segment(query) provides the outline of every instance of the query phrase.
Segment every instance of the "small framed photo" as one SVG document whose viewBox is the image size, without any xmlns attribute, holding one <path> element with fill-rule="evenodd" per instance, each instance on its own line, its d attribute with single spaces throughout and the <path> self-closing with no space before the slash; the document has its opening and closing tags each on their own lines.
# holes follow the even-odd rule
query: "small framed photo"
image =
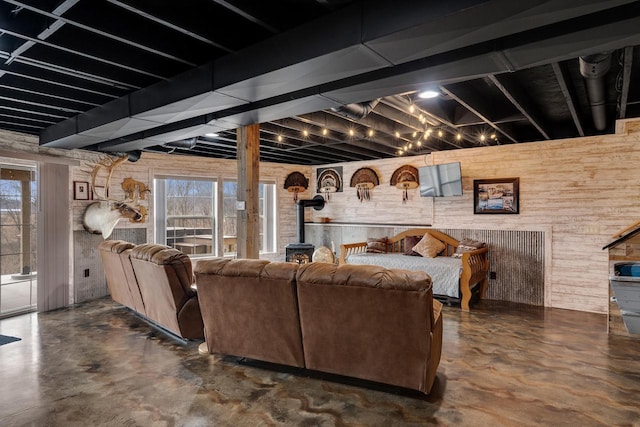
<svg viewBox="0 0 640 427">
<path fill-rule="evenodd" d="M 502 178 L 500 179 L 494 179 L 474 180 L 474 214 L 519 214 L 519 178 Z"/>
<path fill-rule="evenodd" d="M 89 184 L 88 182 L 78 181 L 74 181 L 74 200 L 90 200 Z"/>
</svg>

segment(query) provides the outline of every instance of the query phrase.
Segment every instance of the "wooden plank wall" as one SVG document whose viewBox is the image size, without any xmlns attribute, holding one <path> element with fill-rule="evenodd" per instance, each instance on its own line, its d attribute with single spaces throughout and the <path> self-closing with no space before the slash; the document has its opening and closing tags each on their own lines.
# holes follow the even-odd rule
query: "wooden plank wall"
<svg viewBox="0 0 640 427">
<path fill-rule="evenodd" d="M 544 306 L 603 313 L 608 313 L 608 253 L 601 248 L 609 242 L 612 234 L 640 219 L 640 167 L 640 128 L 637 120 L 618 121 L 618 134 L 611 135 L 436 152 L 427 156 L 403 157 L 387 160 L 343 164 L 345 172 L 343 179 L 347 184 L 356 168 L 364 166 L 374 167 L 381 172 L 380 180 L 387 184 L 374 188 L 371 202 L 358 203 L 354 190 L 334 194 L 325 210 L 311 213 L 315 222 L 319 217 L 327 216 L 338 222 L 397 224 L 403 222 L 414 224 L 431 224 L 434 228 L 549 231 Z M 415 166 L 456 162 L 462 163 L 464 196 L 437 199 L 419 198 L 415 189 L 409 204 L 403 205 L 397 190 L 389 188 L 388 183 L 394 169 L 407 163 Z M 473 179 L 520 177 L 520 215 L 473 215 Z M 627 134 L 628 129 L 639 132 Z"/>
</svg>

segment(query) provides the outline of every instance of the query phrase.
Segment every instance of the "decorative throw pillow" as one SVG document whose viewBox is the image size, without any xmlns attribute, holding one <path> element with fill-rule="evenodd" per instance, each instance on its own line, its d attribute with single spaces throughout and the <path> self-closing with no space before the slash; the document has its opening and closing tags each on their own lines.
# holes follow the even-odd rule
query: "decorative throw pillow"
<svg viewBox="0 0 640 427">
<path fill-rule="evenodd" d="M 405 255 L 416 256 L 421 256 L 420 254 L 414 251 L 413 250 L 414 246 L 422 239 L 422 236 L 406 236 L 404 240 L 404 246 L 405 250 L 404 253 Z"/>
<path fill-rule="evenodd" d="M 419 254 L 424 257 L 433 258 L 435 257 L 446 248 L 445 244 L 439 240 L 433 237 L 429 234 L 425 234 L 423 238 L 413 247 L 413 251 L 417 252 Z"/>
<path fill-rule="evenodd" d="M 486 243 L 466 238 L 460 241 L 459 245 L 456 249 L 455 253 L 453 255 L 454 258 L 462 258 L 462 253 L 473 251 L 480 248 L 486 247 Z"/>
<path fill-rule="evenodd" d="M 367 238 L 367 245 L 366 252 L 371 253 L 387 253 L 387 237 L 383 237 L 381 238 Z"/>
</svg>

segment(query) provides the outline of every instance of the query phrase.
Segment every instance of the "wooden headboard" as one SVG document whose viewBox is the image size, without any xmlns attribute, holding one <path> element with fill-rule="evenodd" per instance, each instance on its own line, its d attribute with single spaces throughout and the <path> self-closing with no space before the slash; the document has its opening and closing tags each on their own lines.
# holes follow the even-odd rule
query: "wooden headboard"
<svg viewBox="0 0 640 427">
<path fill-rule="evenodd" d="M 446 246 L 443 256 L 452 256 L 459 244 L 459 241 L 450 236 L 436 230 L 424 228 L 416 228 L 414 229 L 410 229 L 400 233 L 388 239 L 388 246 L 387 248 L 388 252 L 405 252 L 405 247 L 404 240 L 406 236 L 424 236 L 425 234 L 429 234 L 433 237 L 443 242 Z"/>
</svg>

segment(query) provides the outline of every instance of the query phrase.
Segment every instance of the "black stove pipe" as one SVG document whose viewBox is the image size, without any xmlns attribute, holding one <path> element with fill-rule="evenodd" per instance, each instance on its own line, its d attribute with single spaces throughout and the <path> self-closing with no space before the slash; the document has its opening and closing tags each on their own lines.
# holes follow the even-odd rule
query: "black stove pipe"
<svg viewBox="0 0 640 427">
<path fill-rule="evenodd" d="M 304 207 L 312 207 L 317 210 L 323 209 L 325 202 L 324 198 L 320 195 L 316 195 L 313 199 L 304 199 L 298 200 L 297 205 L 297 237 L 298 243 L 304 243 L 305 238 L 304 229 Z"/>
</svg>

